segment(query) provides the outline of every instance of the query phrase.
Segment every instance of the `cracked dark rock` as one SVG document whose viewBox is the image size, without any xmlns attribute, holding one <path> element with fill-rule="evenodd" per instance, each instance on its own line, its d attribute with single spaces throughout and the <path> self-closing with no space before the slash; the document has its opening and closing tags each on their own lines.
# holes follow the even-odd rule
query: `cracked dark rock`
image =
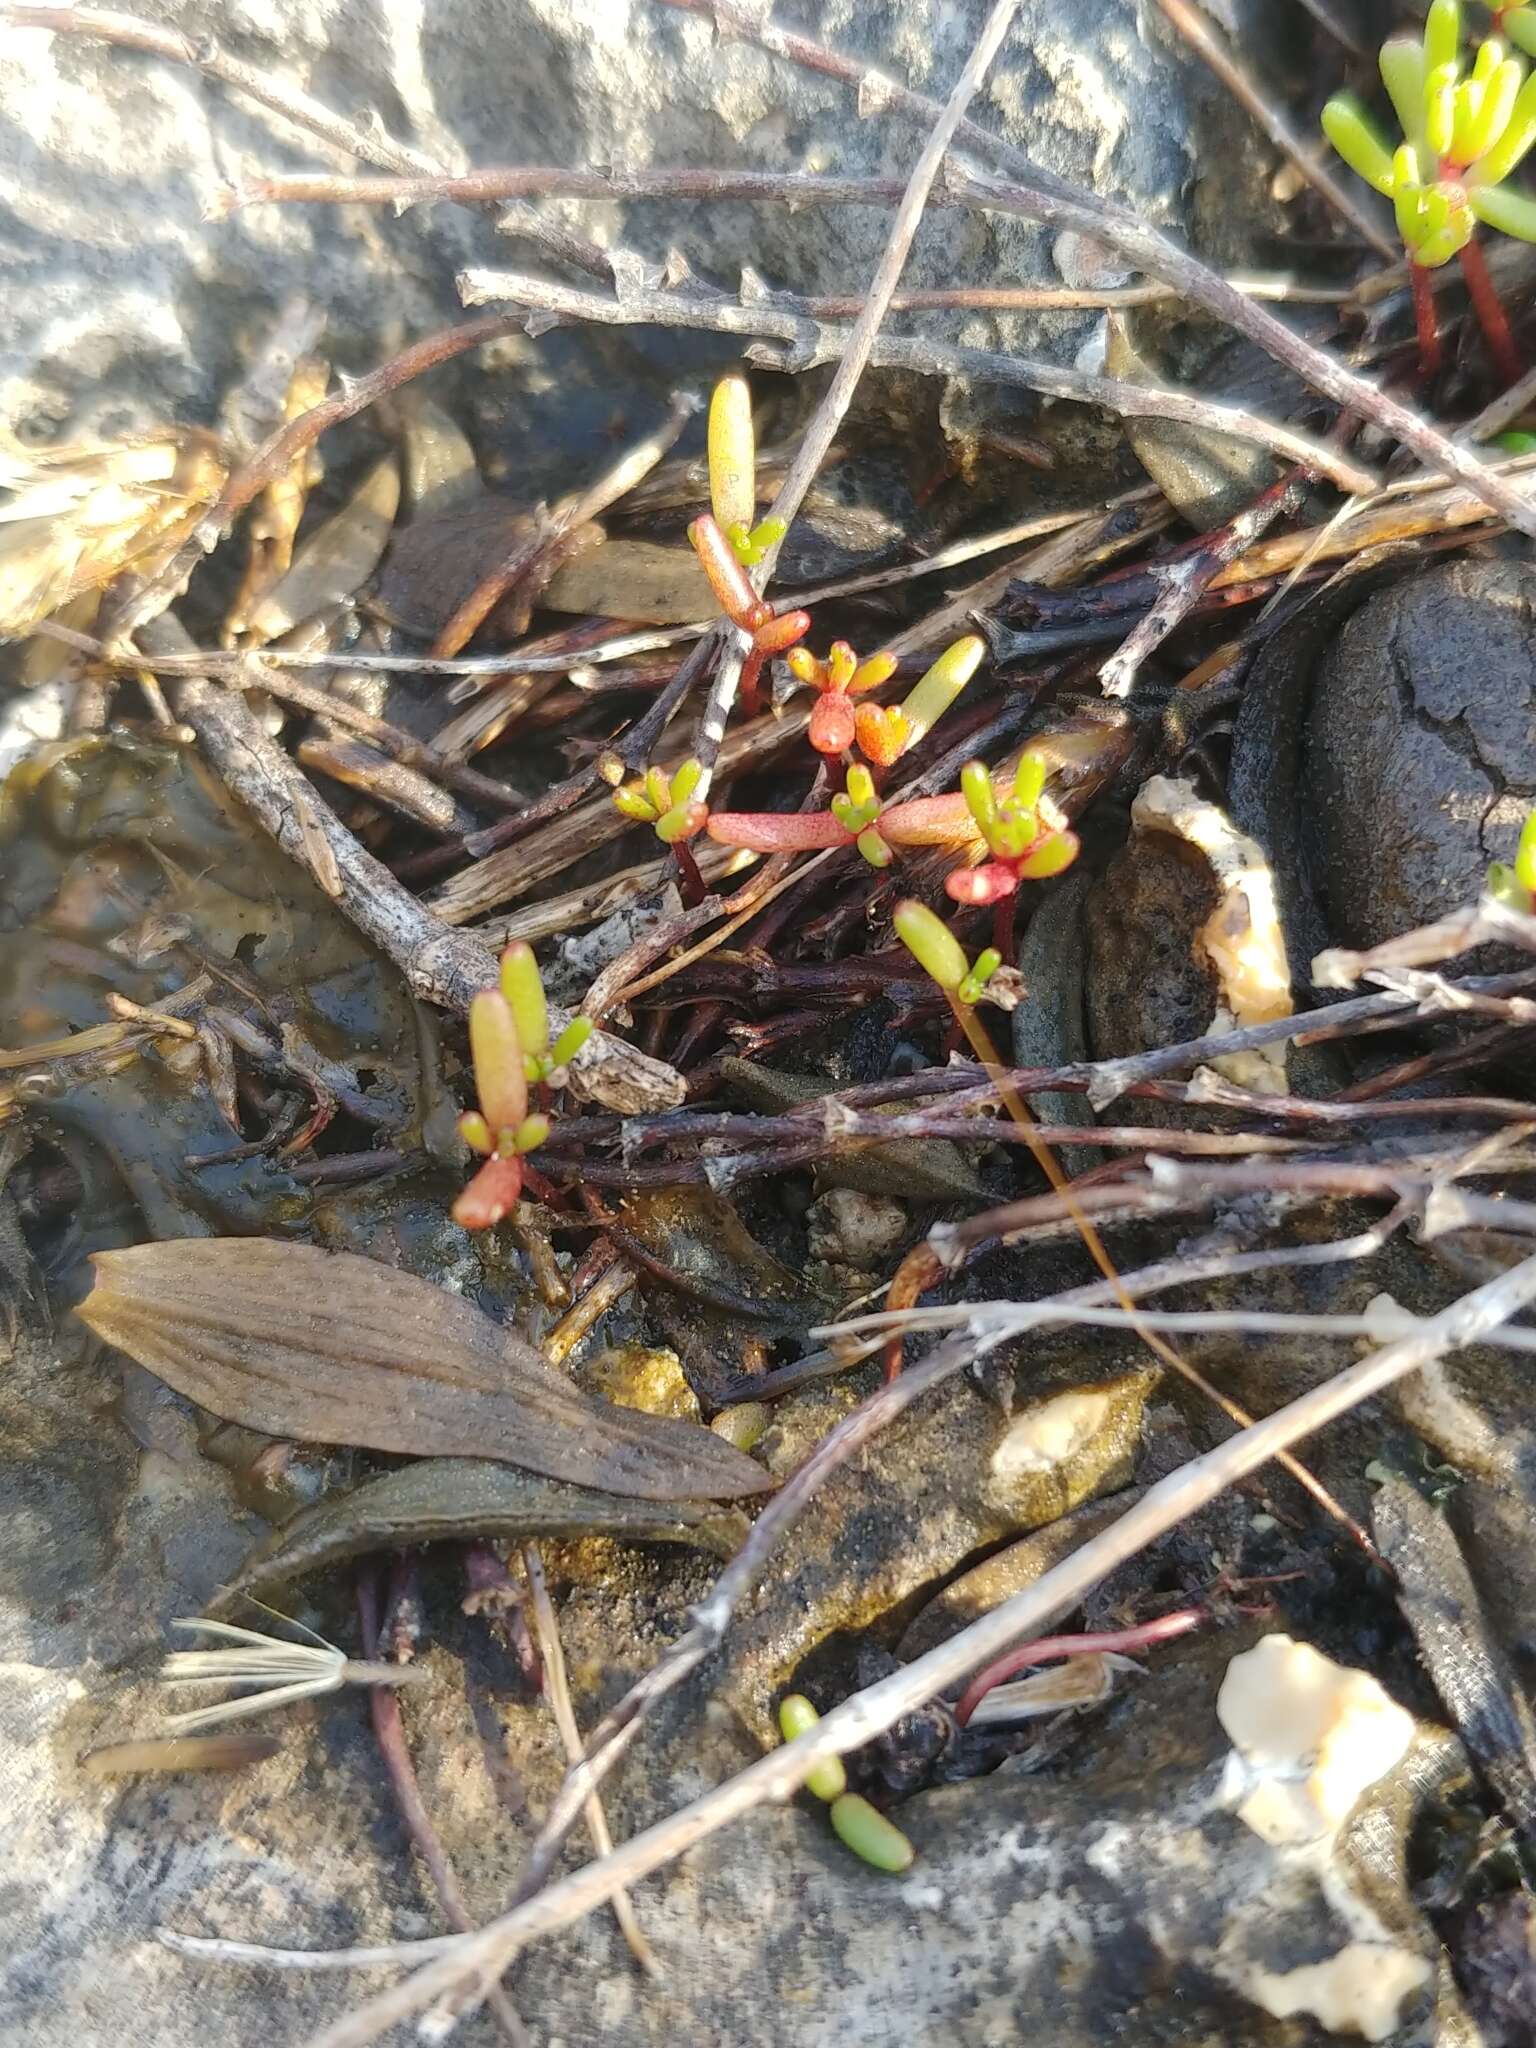
<svg viewBox="0 0 1536 2048">
<path fill-rule="evenodd" d="M 1296 790 L 1309 871 L 1335 942 L 1372 946 L 1476 898 L 1490 859 L 1510 859 L 1521 824 L 1536 797 L 1536 571 L 1515 561 L 1467 559 L 1401 580 L 1367 600 L 1346 623 L 1318 668 Z"/>
</svg>

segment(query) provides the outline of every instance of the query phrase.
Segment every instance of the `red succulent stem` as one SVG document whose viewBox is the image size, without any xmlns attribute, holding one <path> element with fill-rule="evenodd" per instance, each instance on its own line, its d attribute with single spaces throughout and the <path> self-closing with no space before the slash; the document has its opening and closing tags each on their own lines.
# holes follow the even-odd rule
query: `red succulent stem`
<svg viewBox="0 0 1536 2048">
<path fill-rule="evenodd" d="M 1438 374 L 1444 362 L 1437 315 L 1434 303 L 1432 274 L 1429 268 L 1410 260 L 1409 271 L 1418 343 L 1419 360 L 1421 375 L 1427 382 Z"/>
<path fill-rule="evenodd" d="M 1210 1618 L 1204 1609 L 1185 1608 L 1143 1625 L 1120 1630 L 1041 1639 L 1019 1646 L 983 1669 L 967 1686 L 955 1709 L 956 1724 L 965 1728 L 980 1701 L 991 1690 L 1024 1669 L 1073 1656 L 1106 1652 L 1124 1654 L 1147 1648 L 1197 1628 Z"/>
<path fill-rule="evenodd" d="M 1502 385 L 1507 388 L 1517 382 L 1524 371 L 1502 302 L 1493 284 L 1480 243 L 1474 237 L 1460 252 L 1460 263 L 1472 305 Z"/>
<path fill-rule="evenodd" d="M 678 840 L 672 843 L 671 849 L 677 872 L 680 895 L 684 909 L 694 908 L 705 900 L 708 889 L 697 861 L 686 841 Z"/>
</svg>

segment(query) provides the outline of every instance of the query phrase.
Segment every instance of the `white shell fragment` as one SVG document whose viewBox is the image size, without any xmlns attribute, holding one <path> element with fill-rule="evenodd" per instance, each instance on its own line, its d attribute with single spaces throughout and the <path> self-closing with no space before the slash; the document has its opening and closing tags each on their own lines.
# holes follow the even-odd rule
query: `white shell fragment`
<svg viewBox="0 0 1536 2048">
<path fill-rule="evenodd" d="M 1396 2030 L 1404 2001 L 1424 1986 L 1431 1975 L 1430 1963 L 1410 1951 L 1388 1943 L 1350 1942 L 1330 1958 L 1285 1972 L 1254 1970 L 1244 1988 L 1262 2009 L 1280 2019 L 1310 2014 L 1333 2033 L 1358 2035 L 1371 2042 L 1384 2041 Z"/>
<path fill-rule="evenodd" d="M 1011 1480 L 1022 1474 L 1045 1474 L 1065 1465 L 1107 1423 L 1114 1409 L 1117 1389 L 1075 1388 L 1052 1397 L 1029 1409 L 1011 1424 L 992 1456 L 993 1475 L 1000 1480 Z"/>
<path fill-rule="evenodd" d="M 1196 936 L 1195 947 L 1214 971 L 1220 992 L 1217 1012 L 1210 1026 L 1212 1033 L 1280 1020 L 1293 1014 L 1291 980 L 1285 941 L 1278 914 L 1273 875 L 1264 852 L 1255 841 L 1240 833 L 1219 807 L 1203 799 L 1190 781 L 1157 775 L 1143 784 L 1132 805 L 1132 822 L 1135 832 L 1167 832 L 1197 849 L 1206 859 L 1220 894 L 1217 907 Z M 1211 1063 L 1229 1082 L 1261 1092 L 1288 1093 L 1284 1047 L 1225 1055 Z"/>
<path fill-rule="evenodd" d="M 1368 1673 L 1337 1664 L 1312 1647 L 1277 1632 L 1231 1660 L 1218 1695 L 1216 1713 L 1233 1746 L 1225 1789 L 1239 1816 L 1260 1837 L 1274 1846 L 1298 1845 L 1332 1837 L 1342 1825 L 1363 1792 L 1398 1764 L 1413 1738 L 1414 1720 Z"/>
</svg>

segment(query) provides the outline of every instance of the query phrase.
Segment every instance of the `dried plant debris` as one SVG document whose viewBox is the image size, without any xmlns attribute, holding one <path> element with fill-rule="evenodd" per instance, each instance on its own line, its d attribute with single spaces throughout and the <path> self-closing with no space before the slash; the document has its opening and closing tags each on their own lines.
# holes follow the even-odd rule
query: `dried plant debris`
<svg viewBox="0 0 1536 2048">
<path fill-rule="evenodd" d="M 761 1468 L 701 1426 L 603 1406 L 576 1393 L 515 1331 L 500 1328 L 469 1303 L 423 1281 L 357 1256 L 272 1240 L 218 1241 L 187 1239 L 96 1256 L 96 1284 L 78 1312 L 94 1331 L 215 1414 L 271 1434 L 413 1455 L 483 1458 L 488 1451 L 554 1478 L 644 1499 L 730 1498 L 762 1491 L 771 1483 Z"/>
<path fill-rule="evenodd" d="M 221 1608 L 239 1595 L 269 1592 L 349 1559 L 378 1552 L 484 1538 L 519 1541 L 601 1535 L 625 1541 L 685 1544 L 728 1556 L 736 1549 L 746 1525 L 740 1514 L 680 1500 L 661 1511 L 647 1509 L 633 1499 L 542 1477 L 508 1464 L 467 1458 L 424 1458 L 348 1489 L 330 1492 L 286 1521 L 252 1553 L 220 1597 Z"/>
</svg>

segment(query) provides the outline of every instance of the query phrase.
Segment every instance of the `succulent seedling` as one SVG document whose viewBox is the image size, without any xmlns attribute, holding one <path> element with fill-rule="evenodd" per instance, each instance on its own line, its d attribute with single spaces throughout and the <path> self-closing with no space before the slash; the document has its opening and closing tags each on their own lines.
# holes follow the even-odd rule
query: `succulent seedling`
<svg viewBox="0 0 1536 2048">
<path fill-rule="evenodd" d="M 551 1047 L 549 1042 L 547 1005 L 536 963 L 527 945 L 517 943 L 503 953 L 498 987 L 478 992 L 469 1005 L 469 1037 L 478 1108 L 461 1116 L 457 1129 L 467 1145 L 485 1161 L 453 1205 L 453 1219 L 466 1229 L 490 1229 L 516 1208 L 524 1181 L 524 1156 L 546 1140 L 551 1127 L 548 1116 L 528 1111 L 528 1085 L 560 1086 L 568 1064 L 592 1032 L 590 1019 L 574 1017 Z"/>
<path fill-rule="evenodd" d="M 1495 862 L 1489 866 L 1486 883 L 1487 893 L 1500 903 L 1525 915 L 1531 915 L 1536 909 L 1536 810 L 1526 818 L 1512 863 Z"/>
<path fill-rule="evenodd" d="M 616 788 L 611 799 L 619 811 L 636 822 L 652 824 L 658 838 L 672 849 L 680 891 L 686 906 L 702 902 L 708 890 L 688 843 L 704 826 L 709 814 L 707 804 L 693 796 L 703 777 L 702 763 L 690 756 L 672 774 L 654 765 L 641 777 Z"/>
<path fill-rule="evenodd" d="M 999 801 L 992 775 L 982 761 L 972 761 L 962 770 L 961 784 L 968 811 L 992 858 L 979 866 L 959 869 L 946 878 L 946 891 L 953 900 L 970 905 L 995 903 L 1012 894 L 1024 880 L 1043 880 L 1065 871 L 1080 850 L 1077 837 L 1060 822 L 1043 794 L 1048 771 L 1044 757 L 1028 749 L 1019 760 L 1011 793 Z"/>
<path fill-rule="evenodd" d="M 801 645 L 788 652 L 787 665 L 791 674 L 799 683 L 820 693 L 811 715 L 807 734 L 812 748 L 828 756 L 844 754 L 856 742 L 858 710 L 875 707 L 856 707 L 853 699 L 890 679 L 899 664 L 897 656 L 881 652 L 861 662 L 849 643 L 840 639 L 833 643 L 823 660 Z"/>
<path fill-rule="evenodd" d="M 986 644 L 979 635 L 971 634 L 956 640 L 933 662 L 899 707 L 859 706 L 855 714 L 857 742 L 868 759 L 880 766 L 889 766 L 924 737 L 972 679 L 986 652 Z"/>
<path fill-rule="evenodd" d="M 1410 266 L 1422 368 L 1430 375 L 1441 360 L 1429 273 L 1459 255 L 1475 311 L 1501 374 L 1511 383 L 1520 373 L 1519 358 L 1475 235 L 1478 221 L 1524 240 L 1536 241 L 1536 198 L 1500 189 L 1536 140 L 1536 83 L 1496 36 L 1483 41 L 1464 76 L 1459 56 L 1460 0 L 1431 0 L 1422 37 L 1390 37 L 1380 52 L 1380 72 L 1402 129 L 1403 142 L 1392 148 L 1355 96 L 1341 93 L 1323 108 L 1323 129 L 1345 163 L 1392 201 Z M 1515 13 L 1536 15 L 1536 9 L 1503 10 L 1512 25 Z"/>
<path fill-rule="evenodd" d="M 987 985 L 1002 965 L 1001 954 L 994 948 L 986 948 L 972 964 L 965 951 L 943 920 L 925 904 L 908 898 L 897 907 L 893 921 L 897 933 L 924 971 L 934 980 L 956 1006 L 972 1009 L 982 998 Z"/>
<path fill-rule="evenodd" d="M 732 544 L 711 514 L 702 514 L 691 523 L 687 531 L 722 613 L 752 641 L 742 665 L 740 688 L 744 706 L 750 713 L 759 708 L 758 680 L 766 659 L 786 652 L 808 633 L 812 620 L 802 609 L 779 613 L 758 594 Z"/>
<path fill-rule="evenodd" d="M 703 827 L 708 815 L 707 805 L 692 799 L 702 775 L 701 763 L 690 757 L 671 773 L 653 765 L 644 776 L 623 784 L 613 792 L 612 802 L 622 814 L 638 822 L 651 824 L 664 844 L 674 846 L 695 836 Z"/>
</svg>

